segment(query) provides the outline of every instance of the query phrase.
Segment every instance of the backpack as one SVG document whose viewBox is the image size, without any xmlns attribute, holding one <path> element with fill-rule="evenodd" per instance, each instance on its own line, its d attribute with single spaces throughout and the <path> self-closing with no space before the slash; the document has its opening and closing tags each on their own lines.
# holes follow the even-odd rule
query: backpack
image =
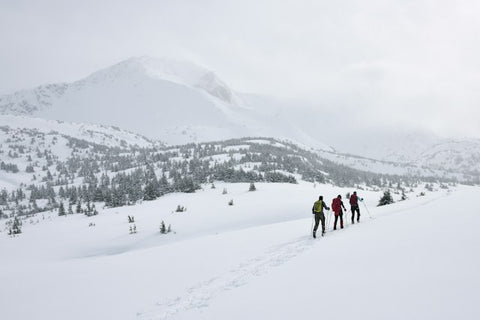
<svg viewBox="0 0 480 320">
<path fill-rule="evenodd" d="M 322 200 L 319 200 L 315 202 L 313 208 L 312 207 L 312 212 L 313 214 L 317 213 L 321 213 L 323 210 L 323 204 Z"/>
</svg>

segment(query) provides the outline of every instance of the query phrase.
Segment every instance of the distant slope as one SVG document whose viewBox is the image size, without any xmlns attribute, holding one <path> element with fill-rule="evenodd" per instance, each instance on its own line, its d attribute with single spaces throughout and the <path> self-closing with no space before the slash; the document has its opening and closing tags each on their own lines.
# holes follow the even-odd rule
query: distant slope
<svg viewBox="0 0 480 320">
<path fill-rule="evenodd" d="M 21 133 L 28 130 L 49 134 L 56 134 L 62 136 L 66 136 L 90 142 L 96 144 L 111 147 L 151 147 L 155 145 L 161 145 L 161 142 L 155 142 L 139 134 L 131 132 L 115 127 L 100 125 L 68 122 L 21 116 L 0 115 L 0 128 L 13 130 L 13 135 L 16 135 L 16 132 Z"/>
<path fill-rule="evenodd" d="M 75 122 L 96 123 L 118 126 L 172 144 L 176 144 L 253 136 L 270 136 L 297 141 L 318 148 L 332 150 L 326 144 L 312 138 L 286 119 L 272 119 L 271 115 L 260 110 L 247 102 L 243 96 L 238 94 L 227 85 L 211 71 L 188 62 L 144 57 L 129 59 L 94 73 L 84 79 L 68 84 L 57 84 L 41 86 L 31 90 L 25 90 L 0 97 L 0 114 L 33 115 L 39 117 Z"/>
<path fill-rule="evenodd" d="M 0 114 L 27 115 L 79 123 L 102 124 L 119 127 L 173 145 L 256 136 L 288 140 L 307 149 L 311 147 L 327 154 L 329 158 L 352 167 L 379 173 L 418 174 L 423 176 L 458 177 L 461 181 L 478 179 L 480 175 L 480 140 L 471 139 L 455 140 L 442 139 L 421 129 L 414 130 L 407 128 L 393 129 L 381 123 L 368 124 L 366 120 L 335 110 L 334 106 L 309 106 L 299 101 L 284 101 L 264 96 L 236 92 L 210 70 L 185 61 L 141 57 L 129 59 L 94 73 L 76 82 L 46 85 L 0 97 Z M 364 161 L 359 162 L 357 158 L 368 158 L 378 162 L 395 164 L 391 166 L 363 165 Z M 345 154 L 356 155 L 350 158 L 346 162 Z"/>
</svg>

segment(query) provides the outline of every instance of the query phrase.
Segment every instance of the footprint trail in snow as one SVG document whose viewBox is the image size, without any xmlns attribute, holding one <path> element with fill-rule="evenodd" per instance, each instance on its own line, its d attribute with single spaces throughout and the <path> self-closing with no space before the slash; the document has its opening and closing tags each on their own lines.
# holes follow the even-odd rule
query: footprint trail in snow
<svg viewBox="0 0 480 320">
<path fill-rule="evenodd" d="M 315 242 L 309 238 L 303 237 L 294 241 L 272 247 L 263 254 L 240 264 L 222 276 L 212 278 L 206 281 L 201 282 L 191 287 L 187 288 L 183 296 L 179 296 L 175 298 L 158 302 L 156 307 L 152 310 L 144 312 L 137 313 L 138 319 L 145 320 L 154 320 L 167 319 L 177 314 L 194 309 L 201 309 L 209 306 L 210 301 L 222 293 L 237 288 L 246 284 L 254 278 L 266 274 L 271 268 L 280 266 L 297 256 L 312 246 Z"/>
</svg>

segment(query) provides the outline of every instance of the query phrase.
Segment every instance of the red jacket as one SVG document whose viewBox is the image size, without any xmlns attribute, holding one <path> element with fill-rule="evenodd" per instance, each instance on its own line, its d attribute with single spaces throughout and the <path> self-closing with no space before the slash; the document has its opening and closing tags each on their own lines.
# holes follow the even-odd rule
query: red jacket
<svg viewBox="0 0 480 320">
<path fill-rule="evenodd" d="M 339 198 L 334 198 L 331 205 L 333 212 L 334 210 L 335 215 L 339 215 L 341 211 L 342 207 L 342 200 Z"/>
<path fill-rule="evenodd" d="M 358 198 L 356 194 L 352 194 L 349 201 L 351 206 L 358 206 Z"/>
</svg>

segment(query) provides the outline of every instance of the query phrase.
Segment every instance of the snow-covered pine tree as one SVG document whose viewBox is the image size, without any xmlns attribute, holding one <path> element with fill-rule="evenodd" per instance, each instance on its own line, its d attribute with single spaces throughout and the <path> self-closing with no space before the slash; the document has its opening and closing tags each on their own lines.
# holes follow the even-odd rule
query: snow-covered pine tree
<svg viewBox="0 0 480 320">
<path fill-rule="evenodd" d="M 22 222 L 17 218 L 19 217 L 15 216 L 14 219 L 12 226 L 12 227 L 9 231 L 9 235 L 16 235 L 21 233 L 23 231 L 21 230 Z"/>
<path fill-rule="evenodd" d="M 66 214 L 63 202 L 60 202 L 59 208 L 58 211 L 58 215 L 61 216 L 65 216 Z"/>
<path fill-rule="evenodd" d="M 394 203 L 394 201 L 389 190 L 385 191 L 382 197 L 381 197 L 377 206 L 381 206 L 390 204 Z"/>
<path fill-rule="evenodd" d="M 251 182 L 249 187 L 249 191 L 256 191 L 256 188 L 253 182 Z"/>
<path fill-rule="evenodd" d="M 160 227 L 160 233 L 163 234 L 167 233 L 167 230 L 164 222 L 162 219 Z"/>
</svg>

